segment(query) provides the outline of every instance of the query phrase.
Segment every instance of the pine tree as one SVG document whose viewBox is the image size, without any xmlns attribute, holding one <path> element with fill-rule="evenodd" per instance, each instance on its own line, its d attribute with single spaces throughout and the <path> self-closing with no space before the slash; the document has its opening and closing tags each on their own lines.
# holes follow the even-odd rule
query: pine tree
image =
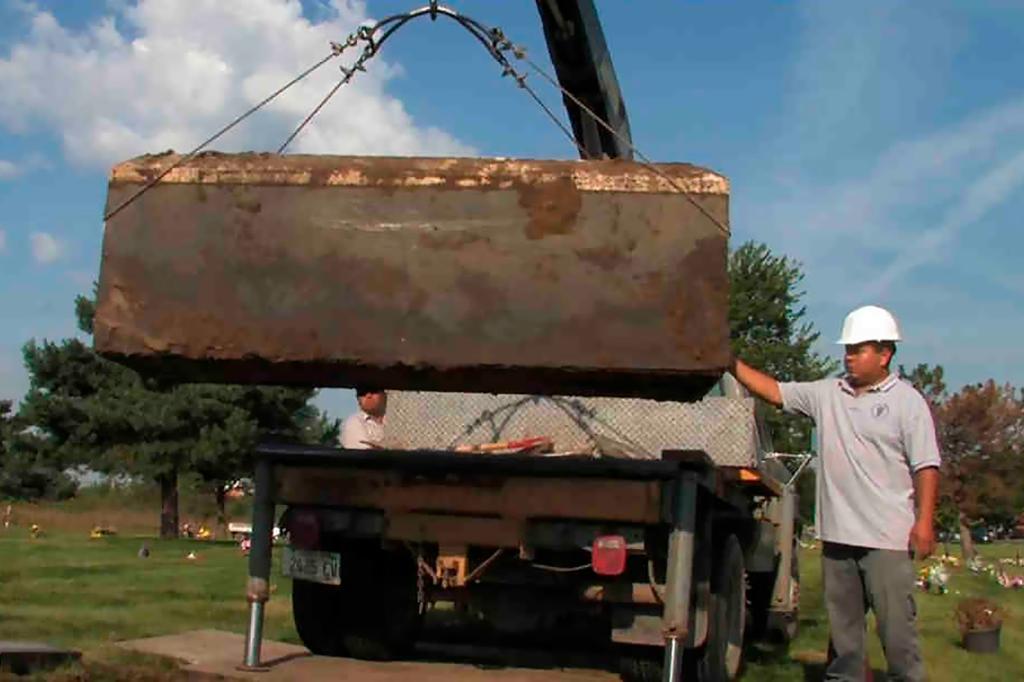
<svg viewBox="0 0 1024 682">
<path fill-rule="evenodd" d="M 44 437 L 32 430 L 19 415 L 13 413 L 11 401 L 0 401 L 0 499 L 63 499 L 72 495 L 75 490 L 75 483 L 63 472 L 60 462 Z"/>
</svg>

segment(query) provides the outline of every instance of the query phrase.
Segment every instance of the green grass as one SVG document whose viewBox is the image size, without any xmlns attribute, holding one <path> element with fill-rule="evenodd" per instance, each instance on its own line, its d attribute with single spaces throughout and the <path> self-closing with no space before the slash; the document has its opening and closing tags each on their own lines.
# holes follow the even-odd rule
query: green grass
<svg viewBox="0 0 1024 682">
<path fill-rule="evenodd" d="M 83 651 L 86 667 L 42 676 L 45 680 L 82 679 L 108 680 L 177 679 L 165 662 L 129 654 L 109 646 L 114 642 L 210 627 L 244 634 L 248 608 L 244 596 L 248 561 L 233 544 L 182 540 L 162 541 L 151 538 L 115 536 L 89 540 L 87 533 L 54 532 L 33 540 L 23 527 L 0 532 L 0 639 L 42 641 Z M 278 580 L 266 611 L 266 637 L 298 643 L 290 612 L 290 580 Z M 136 555 L 145 541 L 151 554 L 144 560 Z M 191 552 L 198 554 L 195 560 L 185 558 Z"/>
<path fill-rule="evenodd" d="M 91 541 L 83 531 L 54 530 L 34 540 L 23 526 L 0 532 L 0 639 L 40 640 L 83 650 L 87 665 L 39 677 L 45 680 L 177 680 L 169 663 L 122 652 L 110 645 L 117 641 L 209 627 L 243 634 L 246 622 L 245 586 L 247 561 L 233 544 L 181 540 L 161 541 L 146 537 L 120 535 Z M 953 572 L 949 596 L 918 594 L 919 622 L 930 680 L 969 680 L 975 681 L 1016 679 L 1024 668 L 1024 591 L 1006 591 L 987 576 L 973 575 L 962 569 Z M 801 634 L 787 651 L 757 649 L 751 652 L 745 680 L 819 680 L 828 630 L 823 611 L 820 584 L 820 557 L 816 551 L 806 549 L 801 555 L 802 581 Z M 1001 652 L 994 655 L 972 655 L 961 649 L 952 614 L 959 597 L 980 595 L 994 598 L 1007 606 L 1009 614 L 1003 628 Z M 290 615 L 290 581 L 277 578 L 267 612 L 266 637 L 298 643 Z M 986 557 L 1013 556 L 1024 544 L 983 545 Z M 884 670 L 884 658 L 872 629 L 870 655 L 874 669 Z M 144 541 L 152 552 L 147 560 L 136 557 Z M 185 557 L 193 551 L 200 557 L 192 562 Z"/>
<path fill-rule="evenodd" d="M 244 632 L 247 609 L 244 595 L 248 561 L 233 544 L 182 540 L 170 541 L 117 536 L 91 540 L 84 534 L 55 534 L 33 539 L 22 529 L 0 535 L 0 606 L 0 639 L 42 640 L 85 649 L 118 640 L 153 636 L 202 627 Z M 267 636 L 297 642 L 290 615 L 290 580 L 279 580 L 268 609 Z M 150 549 L 150 556 L 142 560 L 137 554 L 144 541 Z M 191 552 L 197 553 L 195 561 L 185 558 Z"/>
</svg>

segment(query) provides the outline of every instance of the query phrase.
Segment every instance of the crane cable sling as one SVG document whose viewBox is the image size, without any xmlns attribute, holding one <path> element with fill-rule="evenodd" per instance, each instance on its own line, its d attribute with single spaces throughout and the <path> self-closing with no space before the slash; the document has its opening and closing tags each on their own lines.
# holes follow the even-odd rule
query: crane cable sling
<svg viewBox="0 0 1024 682">
<path fill-rule="evenodd" d="M 320 60 L 264 99 L 236 118 L 189 152 L 180 158 L 157 175 L 137 191 L 104 215 L 104 221 L 108 220 L 132 203 L 157 184 L 172 171 L 198 155 L 201 151 L 253 114 L 262 108 L 291 87 L 305 78 L 330 60 L 340 55 L 350 44 L 331 43 L 331 53 Z"/>
<path fill-rule="evenodd" d="M 627 146 L 640 160 L 641 165 L 664 180 L 681 194 L 719 229 L 728 237 L 731 229 L 710 212 L 673 178 L 656 166 L 653 161 L 639 150 L 628 137 L 622 134 L 608 123 L 572 93 L 563 87 L 548 73 L 541 67 L 527 57 L 522 49 L 511 46 L 516 57 L 526 62 L 534 72 L 536 72 L 575 104 L 594 121 Z"/>
<path fill-rule="evenodd" d="M 585 158 L 589 155 L 572 133 L 526 82 L 526 74 L 519 73 L 505 54 L 510 51 L 514 58 L 522 61 L 575 104 L 588 116 L 631 149 L 640 160 L 641 165 L 664 180 L 695 207 L 725 234 L 729 235 L 729 228 L 695 199 L 673 178 L 660 169 L 633 144 L 630 139 L 616 130 L 573 94 L 561 86 L 556 79 L 527 57 L 524 49 L 513 44 L 498 27 L 489 29 L 477 21 L 439 4 L 434 0 L 428 6 L 388 17 L 370 26 L 361 26 L 342 43 L 332 42 L 330 53 L 218 131 L 158 174 L 120 204 L 104 215 L 104 221 L 109 220 L 157 184 L 172 171 L 194 158 L 208 146 L 246 119 L 325 64 L 361 42 L 366 44 L 351 68 L 340 67 L 343 76 L 285 140 L 276 151 L 281 154 L 323 108 L 340 88 L 350 82 L 358 72 L 365 72 L 365 64 L 379 52 L 381 47 L 395 32 L 414 19 L 428 15 L 433 21 L 439 16 L 445 16 L 455 21 L 475 37 L 502 68 L 502 77 L 511 76 L 518 86 L 526 92 Z"/>
</svg>

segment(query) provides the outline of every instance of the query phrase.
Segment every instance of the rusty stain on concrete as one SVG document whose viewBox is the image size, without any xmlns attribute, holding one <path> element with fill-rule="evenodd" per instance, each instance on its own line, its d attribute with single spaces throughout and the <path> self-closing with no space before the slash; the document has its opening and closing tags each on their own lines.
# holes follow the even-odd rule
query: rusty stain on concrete
<svg viewBox="0 0 1024 682">
<path fill-rule="evenodd" d="M 621 265 L 628 257 L 621 248 L 617 248 L 615 245 L 604 245 L 606 246 L 578 249 L 576 252 L 581 259 L 603 269 L 609 270 Z"/>
<path fill-rule="evenodd" d="M 529 220 L 524 232 L 529 239 L 540 239 L 546 236 L 567 234 L 573 230 L 582 204 L 580 191 L 569 176 L 549 182 L 542 182 L 520 185 L 518 190 L 519 204 L 529 216 Z"/>
</svg>

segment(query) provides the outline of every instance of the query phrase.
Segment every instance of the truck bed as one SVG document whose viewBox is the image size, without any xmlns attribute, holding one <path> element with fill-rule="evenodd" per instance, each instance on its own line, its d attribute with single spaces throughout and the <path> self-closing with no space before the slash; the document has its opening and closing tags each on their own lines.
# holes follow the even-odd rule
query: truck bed
<svg viewBox="0 0 1024 682">
<path fill-rule="evenodd" d="M 462 516 L 494 520 L 493 531 L 499 534 L 509 529 L 506 522 L 517 524 L 534 519 L 566 519 L 608 522 L 655 524 L 666 521 L 672 487 L 684 472 L 692 472 L 697 484 L 723 501 L 745 509 L 751 493 L 773 494 L 776 489 L 768 479 L 742 481 L 735 468 L 716 467 L 704 451 L 695 450 L 666 451 L 658 460 L 621 459 L 609 457 L 458 453 L 444 450 L 359 450 L 280 443 L 264 443 L 257 449 L 257 456 L 268 461 L 272 473 L 271 496 L 277 504 L 369 510 L 382 514 L 379 523 L 408 524 L 421 516 L 426 518 Z"/>
<path fill-rule="evenodd" d="M 586 455 L 533 455 L 460 453 L 449 450 L 409 449 L 347 449 L 328 446 L 267 442 L 259 445 L 255 453 L 270 460 L 277 466 L 397 471 L 407 475 L 464 474 L 494 474 L 540 478 L 607 478 L 623 480 L 648 481 L 674 480 L 682 470 L 705 470 L 712 462 L 704 452 L 693 450 L 670 451 L 666 460 L 638 460 Z"/>
</svg>

